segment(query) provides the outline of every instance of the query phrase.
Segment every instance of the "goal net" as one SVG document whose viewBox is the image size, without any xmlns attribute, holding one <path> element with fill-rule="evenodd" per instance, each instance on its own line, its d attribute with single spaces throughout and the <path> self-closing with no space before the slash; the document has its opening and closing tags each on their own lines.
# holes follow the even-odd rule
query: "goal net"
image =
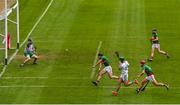
<svg viewBox="0 0 180 105">
<path fill-rule="evenodd" d="M 19 48 L 19 5 L 18 0 L 0 0 L 0 53 L 0 62 L 6 65 L 7 65 L 9 56 L 15 51 L 13 50 Z"/>
</svg>

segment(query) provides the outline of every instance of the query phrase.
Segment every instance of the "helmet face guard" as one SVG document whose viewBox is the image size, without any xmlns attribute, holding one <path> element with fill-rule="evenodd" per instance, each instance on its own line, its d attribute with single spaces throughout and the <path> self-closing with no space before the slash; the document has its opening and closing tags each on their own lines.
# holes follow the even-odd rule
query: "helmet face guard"
<svg viewBox="0 0 180 105">
<path fill-rule="evenodd" d="M 122 63 L 125 59 L 124 57 L 120 57 L 119 59 Z"/>
<path fill-rule="evenodd" d="M 152 31 L 152 35 L 155 36 L 157 36 L 157 32 L 156 31 Z"/>
<path fill-rule="evenodd" d="M 101 53 L 99 53 L 98 56 L 103 56 L 103 54 Z"/>
<path fill-rule="evenodd" d="M 33 39 L 29 38 L 28 41 L 32 42 L 32 40 Z"/>
<path fill-rule="evenodd" d="M 99 59 L 101 59 L 103 55 L 102 53 L 99 53 L 98 56 Z"/>
</svg>

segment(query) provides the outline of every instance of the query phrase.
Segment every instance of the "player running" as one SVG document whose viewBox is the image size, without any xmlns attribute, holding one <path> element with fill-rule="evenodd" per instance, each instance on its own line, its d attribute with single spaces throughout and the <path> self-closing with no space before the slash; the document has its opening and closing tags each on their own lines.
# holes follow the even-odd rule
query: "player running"
<svg viewBox="0 0 180 105">
<path fill-rule="evenodd" d="M 22 67 L 23 66 L 29 61 L 32 59 L 30 58 L 34 58 L 33 64 L 36 64 L 36 62 L 38 58 L 38 57 L 35 53 L 36 48 L 35 48 L 31 39 L 28 39 L 28 42 L 24 51 L 24 55 L 26 59 L 24 61 L 20 66 Z"/>
<path fill-rule="evenodd" d="M 119 60 L 120 61 L 119 64 L 119 70 L 121 70 L 121 74 L 118 82 L 119 82 L 117 87 L 115 91 L 112 91 L 112 94 L 115 96 L 119 95 L 118 94 L 118 92 L 121 86 L 121 83 L 124 83 L 125 86 L 129 86 L 133 84 L 134 83 L 138 85 L 138 81 L 137 80 L 129 82 L 128 79 L 128 71 L 129 65 L 128 61 L 126 61 L 124 57 L 120 57 Z"/>
<path fill-rule="evenodd" d="M 97 78 L 97 80 L 92 82 L 95 86 L 99 86 L 98 85 L 101 79 L 104 74 L 108 74 L 109 78 L 112 79 L 117 79 L 120 77 L 113 75 L 112 68 L 109 63 L 109 61 L 107 57 L 100 53 L 98 55 L 99 60 L 95 66 L 95 68 L 98 64 L 99 66 L 99 72 Z M 102 69 L 102 65 L 106 66 Z"/>
<path fill-rule="evenodd" d="M 148 65 L 147 67 L 145 60 L 143 60 L 140 62 L 142 69 L 142 73 L 139 74 L 137 78 L 137 79 L 141 77 L 142 75 L 146 73 L 147 77 L 143 79 L 143 80 L 140 87 L 137 89 L 137 93 L 140 93 L 141 92 L 143 87 L 148 81 L 152 82 L 155 86 L 158 86 L 165 87 L 168 91 L 169 87 L 169 86 L 163 83 L 157 82 L 154 76 L 154 74 L 152 70 Z"/>
<path fill-rule="evenodd" d="M 169 57 L 169 56 L 167 52 L 161 50 L 160 48 L 159 37 L 158 39 L 157 29 L 153 28 L 155 29 L 152 29 L 152 36 L 150 42 L 151 40 L 152 45 L 151 54 L 149 60 L 149 61 L 153 61 L 155 49 L 157 49 L 158 53 L 165 55 L 168 59 Z"/>
</svg>

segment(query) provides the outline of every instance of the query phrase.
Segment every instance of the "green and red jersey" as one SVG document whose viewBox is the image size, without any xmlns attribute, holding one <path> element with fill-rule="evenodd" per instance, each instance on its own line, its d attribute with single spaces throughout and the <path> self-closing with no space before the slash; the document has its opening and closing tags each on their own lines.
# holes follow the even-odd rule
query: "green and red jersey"
<svg viewBox="0 0 180 105">
<path fill-rule="evenodd" d="M 104 62 L 101 63 L 103 63 L 105 67 L 110 65 L 109 62 L 108 58 L 106 56 L 102 56 L 100 59 Z"/>
<path fill-rule="evenodd" d="M 152 67 L 150 67 L 146 65 L 145 64 L 142 68 L 142 70 L 144 70 L 147 75 L 148 76 L 149 76 L 154 74 L 151 68 Z"/>
<path fill-rule="evenodd" d="M 158 36 L 157 32 L 156 34 L 152 34 L 152 38 L 156 39 Z M 152 44 L 159 44 L 159 40 L 153 41 L 152 39 Z"/>
</svg>

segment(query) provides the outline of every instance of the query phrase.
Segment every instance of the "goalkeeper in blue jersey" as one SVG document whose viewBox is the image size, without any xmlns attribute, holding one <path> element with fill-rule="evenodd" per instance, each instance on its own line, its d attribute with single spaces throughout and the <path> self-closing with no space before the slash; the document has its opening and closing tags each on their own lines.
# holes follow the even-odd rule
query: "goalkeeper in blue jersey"
<svg viewBox="0 0 180 105">
<path fill-rule="evenodd" d="M 32 57 L 34 59 L 33 64 L 38 64 L 36 62 L 38 58 L 38 56 L 36 54 L 36 47 L 34 47 L 32 39 L 31 40 L 29 37 L 28 42 L 24 50 L 24 54 L 25 58 L 24 62 L 20 65 L 21 67 L 25 65 L 27 62 L 31 60 Z"/>
</svg>

